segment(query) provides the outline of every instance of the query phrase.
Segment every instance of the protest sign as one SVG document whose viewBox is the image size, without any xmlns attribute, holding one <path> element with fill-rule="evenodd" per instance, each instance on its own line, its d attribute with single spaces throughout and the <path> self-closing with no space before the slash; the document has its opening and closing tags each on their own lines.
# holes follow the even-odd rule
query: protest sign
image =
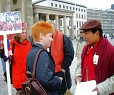
<svg viewBox="0 0 114 95">
<path fill-rule="evenodd" d="M 4 45 L 5 55 L 8 56 L 7 41 L 8 37 L 7 39 L 7 35 L 18 33 L 21 33 L 22 32 L 22 28 L 21 17 L 20 11 L 14 11 L 10 12 L 6 12 L 0 13 L 0 32 L 1 38 L 0 39 L 2 39 L 4 40 L 1 40 L 1 43 Z M 9 67 L 9 63 L 10 62 L 6 61 L 6 71 L 7 73 L 6 72 L 7 76 L 8 92 L 8 95 L 12 95 L 11 90 L 11 83 L 10 74 L 9 70 L 10 72 Z M 3 35 L 3 38 L 2 37 Z"/>
</svg>

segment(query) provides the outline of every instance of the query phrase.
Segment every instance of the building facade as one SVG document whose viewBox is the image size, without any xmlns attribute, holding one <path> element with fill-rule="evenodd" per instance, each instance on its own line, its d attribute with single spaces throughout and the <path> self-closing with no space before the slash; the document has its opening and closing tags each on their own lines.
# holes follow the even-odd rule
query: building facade
<svg viewBox="0 0 114 95">
<path fill-rule="evenodd" d="M 53 20 L 56 24 L 57 28 L 62 32 L 68 36 L 72 39 L 77 38 L 77 37 L 80 33 L 79 29 L 86 20 L 87 22 L 87 8 L 85 6 L 77 4 L 74 3 L 61 0 L 38 0 L 36 3 L 35 1 L 32 5 L 32 0 L 0 0 L 0 12 L 4 12 L 19 11 L 21 12 L 21 16 L 22 22 L 26 22 L 28 25 L 28 30 L 30 35 L 31 33 L 31 27 L 36 21 L 43 20 L 45 21 L 49 20 Z"/>
<path fill-rule="evenodd" d="M 101 10 L 93 9 L 88 9 L 87 12 L 87 20 L 93 19 L 97 19 L 101 21 L 103 30 L 104 33 L 108 35 L 111 34 L 113 34 L 114 32 L 114 9 Z"/>
<path fill-rule="evenodd" d="M 33 6 L 40 6 L 38 7 L 42 6 L 46 8 L 45 9 L 47 8 L 45 7 L 50 8 L 50 11 L 50 12 L 45 12 L 48 14 L 50 18 L 52 21 L 51 17 L 53 16 L 50 16 L 54 14 L 53 13 L 53 11 L 52 13 L 51 10 L 53 10 L 54 9 L 61 12 L 62 13 L 58 14 L 57 11 L 54 15 L 56 14 L 57 15 L 59 15 L 58 19 L 58 21 L 55 20 L 57 19 L 53 19 L 53 21 L 58 22 L 57 24 L 56 22 L 56 25 L 60 31 L 61 31 L 68 36 L 72 38 L 72 39 L 76 37 L 76 39 L 79 34 L 80 34 L 79 31 L 80 33 L 79 29 L 86 20 L 87 22 L 87 8 L 84 6 L 70 2 L 61 0 L 39 0 L 35 2 L 34 1 Z M 70 12 L 74 15 L 70 16 L 72 15 L 66 15 L 66 11 L 67 12 L 71 13 Z M 39 19 L 41 19 L 40 15 L 38 15 L 39 17 Z M 35 10 L 34 13 L 35 15 Z M 49 13 L 51 13 L 50 15 Z"/>
<path fill-rule="evenodd" d="M 56 29 L 61 30 L 61 32 L 62 32 L 67 35 L 70 35 L 68 36 L 72 38 L 75 37 L 71 34 L 74 34 L 73 25 L 73 13 L 75 12 L 72 11 L 60 10 L 56 8 L 52 8 L 44 6 L 34 5 L 33 7 L 33 11 L 34 23 L 38 21 L 44 20 L 42 21 L 47 21 L 51 20 L 55 22 Z M 69 33 L 70 32 L 66 32 L 68 31 L 67 28 L 66 22 L 66 18 L 72 19 L 71 20 L 71 32 Z M 65 28 L 60 27 L 61 24 L 60 19 L 63 18 L 64 20 L 64 26 Z"/>
</svg>

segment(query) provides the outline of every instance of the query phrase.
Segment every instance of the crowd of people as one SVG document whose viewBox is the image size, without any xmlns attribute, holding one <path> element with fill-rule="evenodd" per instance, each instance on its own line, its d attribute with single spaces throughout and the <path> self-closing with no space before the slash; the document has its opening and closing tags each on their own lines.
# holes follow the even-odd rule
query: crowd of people
<svg viewBox="0 0 114 95">
<path fill-rule="evenodd" d="M 11 70 L 12 76 L 11 76 L 13 87 L 17 90 L 16 95 L 23 95 L 22 85 L 20 85 L 26 81 L 26 71 L 28 71 L 32 72 L 34 60 L 37 53 L 41 48 L 42 50 L 37 61 L 36 70 L 36 78 L 41 84 L 47 93 L 49 95 L 65 95 L 66 91 L 70 89 L 72 85 L 72 81 L 70 73 L 70 67 L 74 58 L 74 50 L 72 42 L 68 37 L 58 30 L 57 31 L 56 26 L 53 21 L 40 21 L 36 23 L 31 27 L 31 35 L 29 36 L 27 35 L 27 31 L 28 30 L 23 27 L 22 29 L 22 33 L 16 33 L 13 39 L 10 43 L 10 47 L 12 51 L 12 58 L 10 59 L 11 65 Z M 98 95 L 114 95 L 114 47 L 103 35 L 102 25 L 100 21 L 98 20 L 90 20 L 86 22 L 80 27 L 80 37 L 78 45 L 76 51 L 76 56 L 78 57 L 79 61 L 76 68 L 76 72 L 75 82 L 77 86 L 77 82 L 85 82 L 93 80 L 97 81 L 96 82 L 96 86 L 92 91 L 92 92 L 96 91 Z M 4 58 L 0 56 L 3 59 L 4 63 L 1 64 L 5 64 Z M 4 53 L 3 56 L 5 56 Z M 81 43 L 84 42 L 83 44 Z M 0 54 L 1 56 L 1 51 Z"/>
</svg>

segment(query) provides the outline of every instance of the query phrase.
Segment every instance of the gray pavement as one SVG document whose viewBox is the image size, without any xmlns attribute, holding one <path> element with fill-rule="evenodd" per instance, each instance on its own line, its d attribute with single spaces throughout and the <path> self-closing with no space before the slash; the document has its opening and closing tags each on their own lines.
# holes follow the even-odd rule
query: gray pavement
<svg viewBox="0 0 114 95">
<path fill-rule="evenodd" d="M 8 95 L 8 91 L 7 82 L 4 81 L 4 79 L 2 67 L 1 58 L 0 61 L 0 95 Z M 16 95 L 16 92 L 14 88 L 12 86 L 12 95 Z"/>
<path fill-rule="evenodd" d="M 8 92 L 7 87 L 8 89 L 7 84 L 4 80 L 2 68 L 2 64 L 0 59 L 0 95 L 8 95 Z M 75 79 L 75 69 L 77 65 L 77 57 L 74 56 L 74 59 L 70 68 L 71 72 L 72 84 L 72 86 L 70 90 L 71 90 L 72 95 L 74 94 L 75 88 L 76 87 L 74 79 Z M 72 40 L 74 48 L 75 52 L 76 50 L 76 40 Z M 16 91 L 12 86 L 12 95 L 16 95 Z M 114 39 L 111 40 L 109 37 L 108 39 L 114 46 Z"/>
</svg>

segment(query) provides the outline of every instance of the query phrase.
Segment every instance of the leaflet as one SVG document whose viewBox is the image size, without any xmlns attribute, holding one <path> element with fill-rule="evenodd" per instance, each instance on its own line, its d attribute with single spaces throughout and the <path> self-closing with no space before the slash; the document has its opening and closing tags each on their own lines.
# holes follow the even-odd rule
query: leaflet
<svg viewBox="0 0 114 95">
<path fill-rule="evenodd" d="M 97 95 L 97 91 L 92 92 L 92 91 L 96 86 L 96 82 L 97 81 L 93 80 L 91 81 L 90 81 L 78 83 L 76 88 L 75 93 L 74 95 Z"/>
</svg>

